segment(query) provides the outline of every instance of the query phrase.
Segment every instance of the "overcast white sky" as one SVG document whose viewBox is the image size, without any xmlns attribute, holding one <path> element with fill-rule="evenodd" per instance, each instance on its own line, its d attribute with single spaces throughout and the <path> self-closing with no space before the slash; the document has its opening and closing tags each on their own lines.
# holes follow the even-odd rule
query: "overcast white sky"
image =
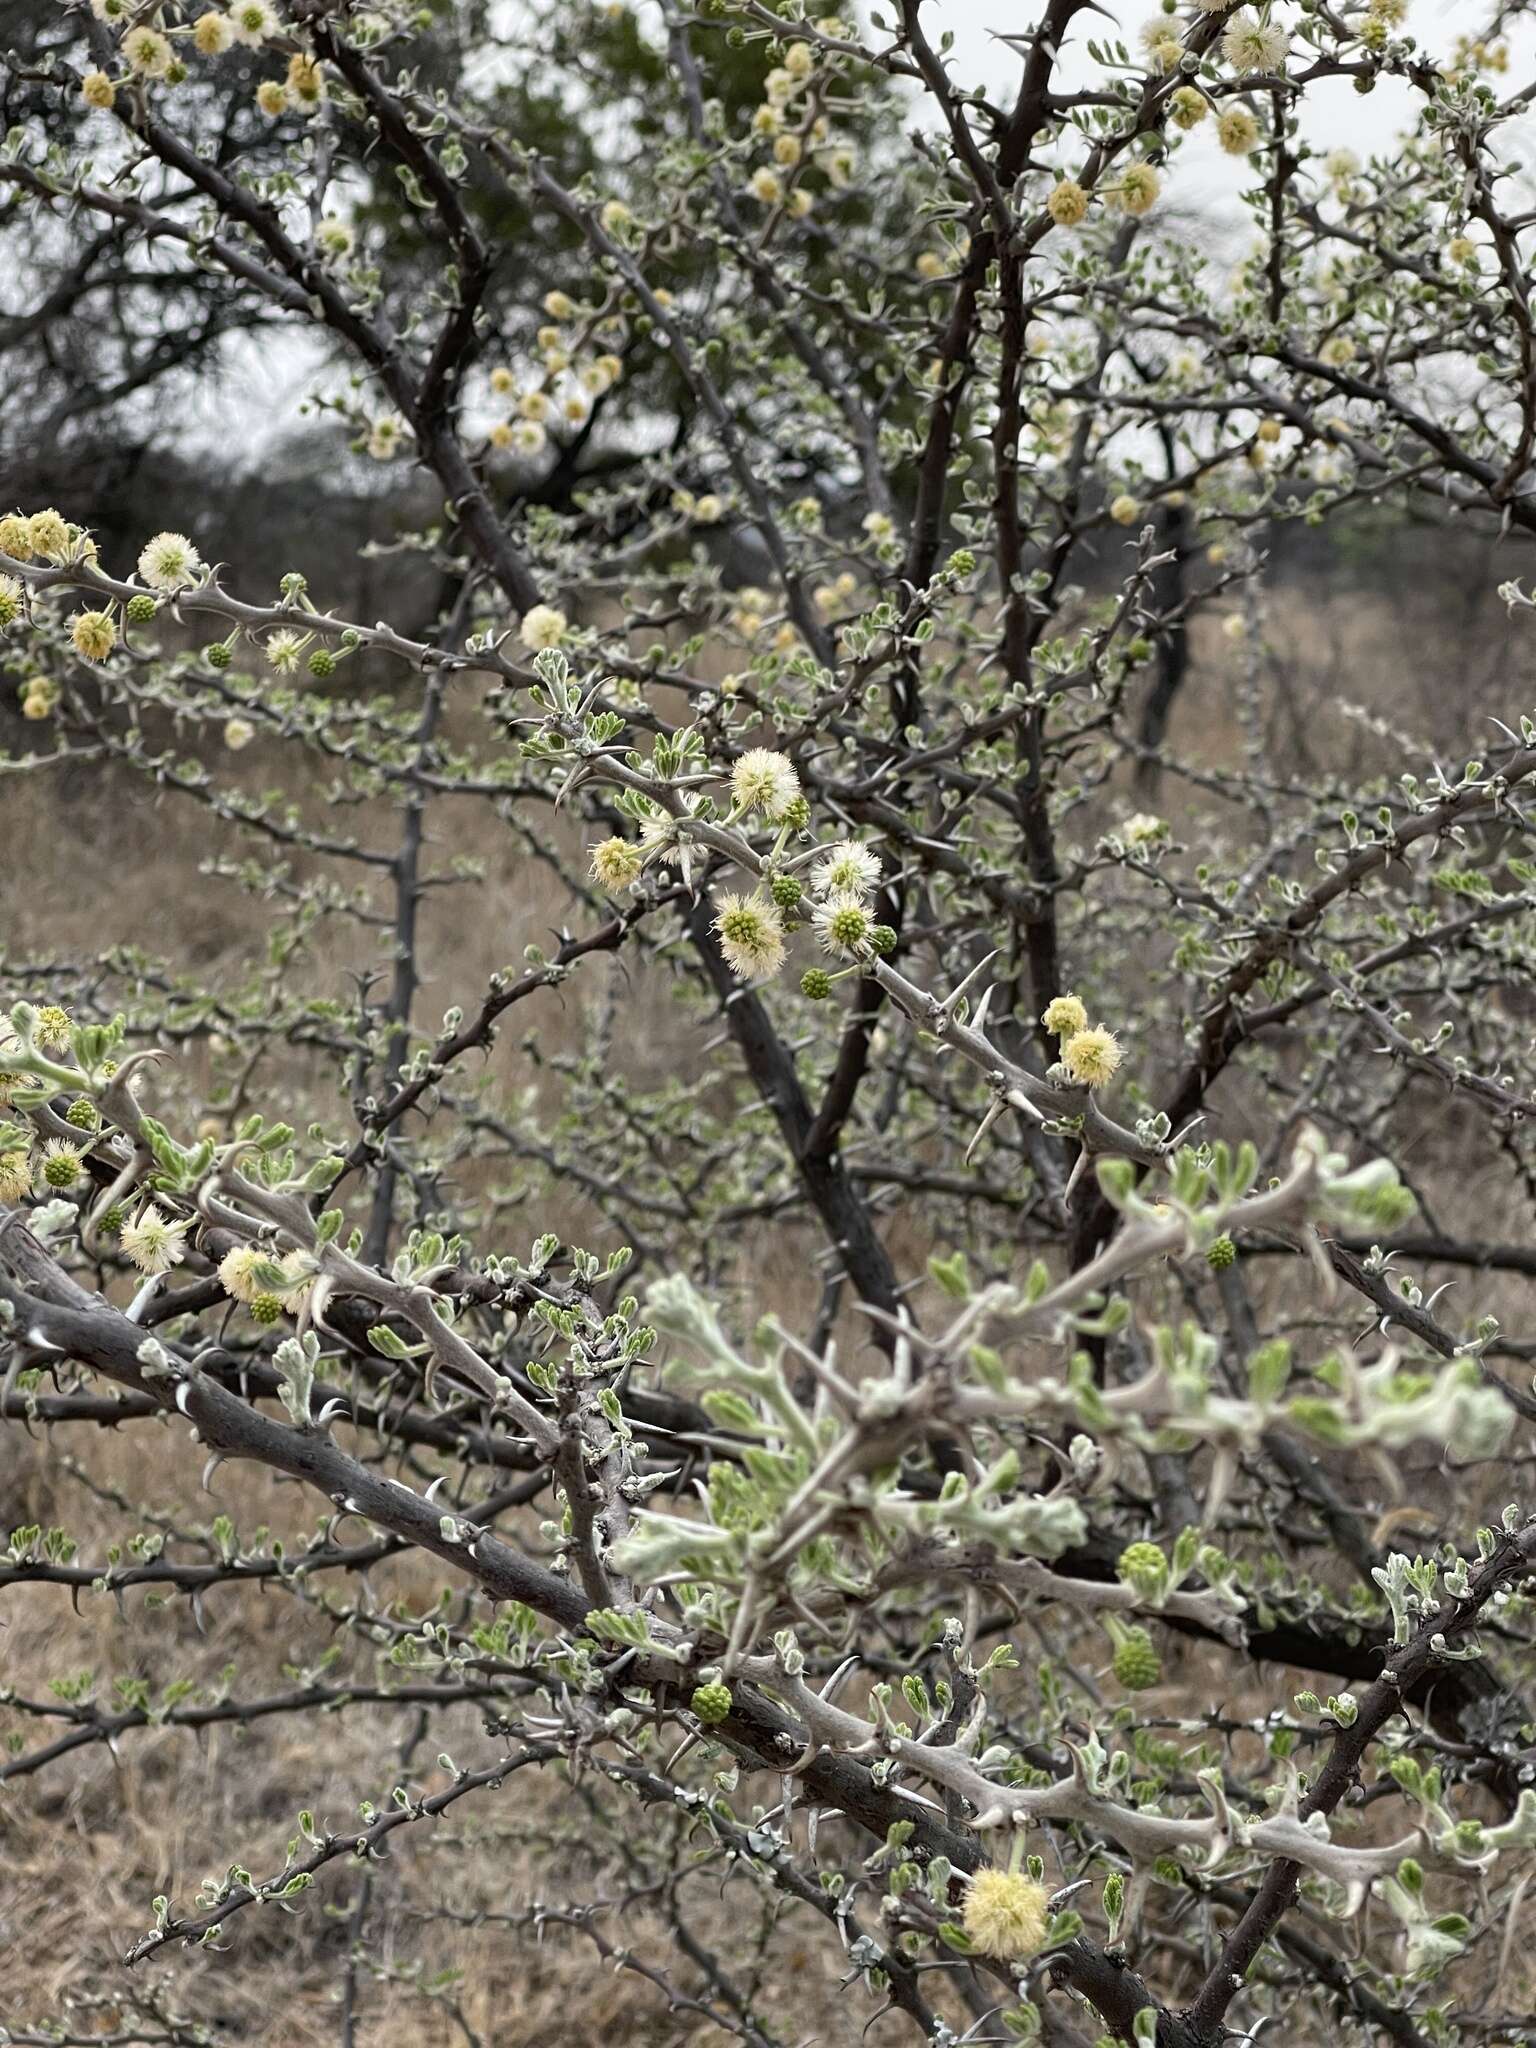
<svg viewBox="0 0 1536 2048">
<path fill-rule="evenodd" d="M 947 62 L 958 84 L 982 87 L 995 102 L 1008 100 L 1019 74 L 1022 59 L 996 36 L 1019 33 L 1039 18 L 1040 0 L 929 0 L 924 19 L 934 43 L 946 29 L 954 36 Z M 1347 79 L 1315 82 L 1307 89 L 1302 116 L 1307 137 L 1318 149 L 1350 148 L 1363 158 L 1388 151 L 1414 117 L 1416 95 L 1406 83 L 1388 80 L 1363 97 Z M 264 421 L 251 454 L 290 431 L 313 376 L 314 354 L 296 335 L 291 347 L 268 338 L 258 347 L 241 347 L 231 368 L 249 416 Z M 1242 161 L 1222 155 L 1208 122 L 1184 142 L 1168 199 L 1236 228 L 1246 219 L 1237 199 L 1250 173 Z M 1160 12 L 1159 0 L 1099 0 L 1104 11 L 1085 10 L 1061 58 L 1066 81 L 1089 81 L 1094 72 L 1087 41 L 1124 40 L 1134 51 L 1141 26 Z M 1473 29 L 1489 10 L 1471 0 L 1411 0 L 1406 28 L 1432 56 L 1449 55 L 1457 33 Z M 1505 82 L 1513 88 L 1536 72 L 1536 27 L 1527 26 L 1510 39 L 1511 63 Z M 193 402 L 209 442 L 225 443 L 227 426 L 222 393 L 216 407 Z M 1535 114 L 1522 123 L 1521 154 L 1536 163 Z M 893 0 L 848 0 L 866 23 L 872 7 L 889 18 Z M 650 0 L 636 0 L 637 11 L 661 36 L 659 10 Z M 1276 15 L 1294 23 L 1300 11 L 1286 0 L 1273 0 Z"/>
</svg>

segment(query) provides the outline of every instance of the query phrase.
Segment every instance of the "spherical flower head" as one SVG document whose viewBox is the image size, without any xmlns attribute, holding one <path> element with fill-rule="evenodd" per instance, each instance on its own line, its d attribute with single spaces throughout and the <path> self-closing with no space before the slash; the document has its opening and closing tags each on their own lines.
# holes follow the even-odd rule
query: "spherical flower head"
<svg viewBox="0 0 1536 2048">
<path fill-rule="evenodd" d="M 1073 1082 L 1092 1088 L 1108 1084 L 1122 1063 L 1123 1052 L 1114 1034 L 1103 1027 L 1091 1027 L 1077 1032 L 1065 1040 L 1061 1049 L 1061 1058 Z"/>
<path fill-rule="evenodd" d="M 547 446 L 547 435 L 544 427 L 534 420 L 523 419 L 514 423 L 511 432 L 511 443 L 515 452 L 525 457 L 536 456 Z"/>
<path fill-rule="evenodd" d="M 1215 1271 L 1226 1270 L 1234 1264 L 1236 1259 L 1236 1246 L 1230 1235 L 1223 1233 L 1211 1243 L 1206 1252 L 1206 1258 L 1209 1265 Z"/>
<path fill-rule="evenodd" d="M 306 665 L 309 673 L 318 680 L 327 680 L 335 674 L 338 665 L 336 655 L 327 647 L 321 646 L 312 650 L 308 656 Z"/>
<path fill-rule="evenodd" d="M 781 131 L 783 124 L 783 116 L 779 107 L 765 102 L 755 109 L 751 124 L 754 133 L 763 137 L 775 136 Z"/>
<path fill-rule="evenodd" d="M 533 651 L 541 651 L 558 647 L 564 639 L 569 625 L 567 616 L 561 609 L 542 604 L 531 607 L 520 623 L 519 636 L 524 646 Z"/>
<path fill-rule="evenodd" d="M 246 47 L 257 50 L 271 37 L 281 32 L 282 24 L 273 6 L 266 0 L 235 0 L 228 11 L 232 38 Z"/>
<path fill-rule="evenodd" d="M 127 20 L 131 10 L 132 0 L 91 0 L 92 12 L 96 18 L 110 25 L 119 25 Z"/>
<path fill-rule="evenodd" d="M 1160 1662 L 1149 1632 L 1141 1625 L 1123 1629 L 1115 1649 L 1112 1666 L 1115 1678 L 1125 1689 L 1134 1691 L 1156 1686 L 1162 1677 Z"/>
<path fill-rule="evenodd" d="M 1118 835 L 1126 846 L 1133 849 L 1143 849 L 1161 844 L 1169 837 L 1169 826 L 1162 817 L 1149 813 L 1135 813 L 1125 819 L 1118 829 Z"/>
<path fill-rule="evenodd" d="M 1148 213 L 1156 202 L 1161 188 L 1161 181 L 1156 172 L 1150 165 L 1143 163 L 1129 166 L 1121 176 L 1117 196 L 1122 210 L 1129 215 L 1139 217 Z"/>
<path fill-rule="evenodd" d="M 303 650 L 303 639 L 297 632 L 283 629 L 268 635 L 264 645 L 265 656 L 270 667 L 279 675 L 296 673 Z"/>
<path fill-rule="evenodd" d="M 36 1010 L 33 1025 L 33 1035 L 36 1043 L 46 1051 L 58 1053 L 68 1050 L 71 1042 L 72 1021 L 67 1011 L 58 1004 L 44 1004 Z"/>
<path fill-rule="evenodd" d="M 94 1104 L 89 1097 L 81 1095 L 70 1104 L 65 1116 L 65 1121 L 75 1128 L 94 1132 L 98 1126 L 99 1118 Z"/>
<path fill-rule="evenodd" d="M 222 737 L 224 746 L 233 753 L 244 750 L 255 737 L 255 728 L 250 722 L 240 717 L 236 716 L 229 719 L 225 724 Z"/>
<path fill-rule="evenodd" d="M 21 1201 L 28 1193 L 32 1185 L 33 1171 L 29 1153 L 23 1149 L 0 1150 L 0 1202 L 13 1203 Z"/>
<path fill-rule="evenodd" d="M 1221 147 L 1228 154 L 1236 156 L 1248 156 L 1258 144 L 1260 127 L 1252 113 L 1241 107 L 1230 107 L 1221 114 L 1217 123 L 1217 136 Z"/>
<path fill-rule="evenodd" d="M 1127 526 L 1134 524 L 1141 514 L 1140 500 L 1129 494 L 1123 493 L 1116 496 L 1111 502 L 1108 508 L 1110 517 L 1116 523 Z"/>
<path fill-rule="evenodd" d="M 175 57 L 169 39 L 159 31 L 146 25 L 131 28 L 122 40 L 121 48 L 124 59 L 135 74 L 142 77 L 164 77 Z"/>
<path fill-rule="evenodd" d="M 826 952 L 848 958 L 860 958 L 868 952 L 874 926 L 874 921 L 865 902 L 858 896 L 847 893 L 830 896 L 817 907 L 812 920 L 818 940 Z"/>
<path fill-rule="evenodd" d="M 193 25 L 192 42 L 200 55 L 211 57 L 225 53 L 234 42 L 234 31 L 229 17 L 221 11 L 210 10 L 202 14 Z"/>
<path fill-rule="evenodd" d="M 599 885 L 611 893 L 618 894 L 632 886 L 643 869 L 643 853 L 639 846 L 617 835 L 594 844 L 589 853 L 590 872 Z"/>
<path fill-rule="evenodd" d="M 1075 994 L 1067 993 L 1053 999 L 1042 1016 L 1042 1023 L 1047 1032 L 1060 1038 L 1070 1038 L 1087 1028 L 1088 1016 L 1085 1006 Z"/>
<path fill-rule="evenodd" d="M 320 251 L 328 260 L 338 261 L 351 254 L 355 243 L 354 231 L 347 223 L 334 216 L 326 216 L 322 220 L 316 233 L 316 244 Z"/>
<path fill-rule="evenodd" d="M 0 630 L 11 626 L 21 617 L 23 609 L 23 587 L 18 580 L 8 576 L 0 576 Z"/>
<path fill-rule="evenodd" d="M 286 81 L 286 93 L 291 104 L 306 112 L 316 111 L 324 102 L 327 96 L 326 81 L 320 64 L 308 53 L 298 52 L 290 57 Z"/>
<path fill-rule="evenodd" d="M 204 648 L 204 657 L 211 668 L 221 671 L 229 667 L 233 658 L 233 650 L 229 642 L 215 642 Z"/>
<path fill-rule="evenodd" d="M 881 880 L 882 862 L 871 849 L 855 841 L 844 841 L 828 849 L 815 863 L 812 874 L 812 885 L 818 895 L 842 894 L 863 897 L 871 893 Z"/>
<path fill-rule="evenodd" d="M 139 577 L 152 589 L 167 594 L 190 586 L 203 574 L 204 566 L 196 548 L 185 535 L 172 531 L 161 531 L 146 543 L 138 559 Z"/>
<path fill-rule="evenodd" d="M 1046 211 L 1057 226 L 1069 228 L 1079 225 L 1086 217 L 1089 206 L 1089 195 L 1074 179 L 1064 177 L 1053 187 L 1046 200 Z"/>
<path fill-rule="evenodd" d="M 32 553 L 46 558 L 61 559 L 68 552 L 71 528 L 55 508 L 47 508 L 31 515 L 27 522 L 28 542 Z"/>
<path fill-rule="evenodd" d="M 270 119 L 277 119 L 287 110 L 289 102 L 285 87 L 281 82 L 269 79 L 261 82 L 255 96 L 258 109 Z"/>
<path fill-rule="evenodd" d="M 1139 33 L 1139 40 L 1148 60 L 1149 69 L 1161 75 L 1177 66 L 1183 54 L 1182 44 L 1175 25 L 1165 16 L 1153 18 L 1144 24 Z"/>
<path fill-rule="evenodd" d="M 851 145 L 843 143 L 821 153 L 817 160 L 830 185 L 836 190 L 845 190 L 851 185 L 857 166 L 857 154 Z"/>
<path fill-rule="evenodd" d="M 932 281 L 947 275 L 949 267 L 944 257 L 937 252 L 930 250 L 925 250 L 918 255 L 915 266 L 918 276 L 926 281 Z"/>
<path fill-rule="evenodd" d="M 1352 360 L 1356 352 L 1355 343 L 1351 337 L 1342 334 L 1332 336 L 1324 343 L 1319 351 L 1320 360 L 1331 367 L 1342 367 Z"/>
<path fill-rule="evenodd" d="M 764 79 L 764 94 L 768 103 L 777 106 L 784 106 L 797 92 L 801 82 L 783 65 L 770 70 Z"/>
<path fill-rule="evenodd" d="M 17 512 L 0 518 L 0 552 L 14 560 L 24 562 L 30 559 L 33 552 L 29 532 L 29 521 Z"/>
<path fill-rule="evenodd" d="M 784 52 L 783 67 L 795 80 L 807 79 L 815 67 L 815 53 L 809 44 L 798 41 L 790 44 Z"/>
<path fill-rule="evenodd" d="M 1182 86 L 1174 92 L 1169 103 L 1171 118 L 1177 127 L 1185 131 L 1192 130 L 1207 118 L 1210 110 L 1209 103 L 1203 94 L 1194 86 Z"/>
<path fill-rule="evenodd" d="M 714 925 L 721 951 L 733 973 L 744 982 L 756 982 L 771 978 L 782 967 L 785 956 L 785 937 L 780 912 L 770 899 L 754 894 L 751 898 L 728 892 L 717 898 Z"/>
<path fill-rule="evenodd" d="M 1222 46 L 1228 61 L 1238 70 L 1245 73 L 1275 73 L 1283 70 L 1290 45 L 1289 31 L 1273 20 L 1263 20 L 1245 11 L 1233 16 L 1223 33 Z"/>
<path fill-rule="evenodd" d="M 1137 1540 L 1126 1546 L 1117 1560 L 1117 1573 L 1122 1582 L 1129 1586 L 1139 1599 L 1148 1604 L 1160 1603 L 1168 1587 L 1170 1570 L 1167 1560 L 1159 1546 L 1147 1540 Z"/>
<path fill-rule="evenodd" d="M 1000 1961 L 1022 1961 L 1036 1954 L 1045 1942 L 1049 1919 L 1049 1895 L 1043 1885 L 1024 1874 L 988 1868 L 977 1871 L 971 1878 L 966 1893 L 962 1926 L 976 1951 Z"/>
<path fill-rule="evenodd" d="M 39 1190 L 63 1191 L 74 1187 L 82 1174 L 83 1156 L 80 1150 L 63 1139 L 49 1139 L 45 1146 L 39 1163 L 38 1182 Z"/>
<path fill-rule="evenodd" d="M 622 200 L 612 199 L 604 204 L 600 211 L 600 224 L 609 234 L 621 234 L 628 226 L 632 219 L 631 210 Z"/>
<path fill-rule="evenodd" d="M 172 1219 L 167 1216 L 152 1202 L 137 1218 L 122 1227 L 119 1243 L 125 1256 L 145 1274 L 159 1275 L 182 1263 L 186 1257 L 185 1240 L 190 1224 L 187 1219 Z"/>
<path fill-rule="evenodd" d="M 808 999 L 814 1001 L 826 1000 L 830 996 L 833 984 L 831 975 L 825 970 L 820 968 L 809 968 L 802 975 L 800 985 L 802 994 Z"/>
<path fill-rule="evenodd" d="M 772 152 L 775 163 L 783 168 L 793 168 L 800 162 L 803 151 L 803 147 L 799 138 L 792 134 L 781 134 L 773 141 Z"/>
<path fill-rule="evenodd" d="M 779 873 L 772 876 L 769 884 L 770 894 L 775 904 L 781 909 L 794 909 L 801 901 L 804 893 L 801 883 L 795 876 Z"/>
<path fill-rule="evenodd" d="M 542 301 L 543 309 L 551 319 L 559 321 L 569 320 L 574 314 L 576 310 L 574 302 L 564 291 L 553 289 L 546 293 Z"/>
<path fill-rule="evenodd" d="M 1446 252 L 1448 260 L 1453 264 L 1464 269 L 1475 271 L 1479 268 L 1479 261 L 1477 245 L 1469 236 L 1460 235 L 1452 238 L 1448 243 Z"/>
<path fill-rule="evenodd" d="M 261 1326 L 271 1326 L 279 1322 L 284 1312 L 284 1304 L 281 1297 L 271 1292 L 260 1292 L 249 1302 L 249 1311 L 253 1320 Z"/>
<path fill-rule="evenodd" d="M 236 1300 L 249 1304 L 264 1290 L 257 1276 L 260 1269 L 271 1263 L 271 1255 L 251 1246 L 241 1245 L 230 1250 L 221 1260 L 218 1270 L 218 1278 L 226 1293 Z"/>
<path fill-rule="evenodd" d="M 104 611 L 84 611 L 74 615 L 70 622 L 71 636 L 74 647 L 83 659 L 95 663 L 107 660 L 117 642 L 117 628 L 110 614 Z"/>
<path fill-rule="evenodd" d="M 749 182 L 749 188 L 755 198 L 765 205 L 776 205 L 782 200 L 784 189 L 781 179 L 773 169 L 763 166 L 754 172 Z"/>
<path fill-rule="evenodd" d="M 92 71 L 83 76 L 81 84 L 81 97 L 87 106 L 100 110 L 110 110 L 115 103 L 116 88 L 109 75 L 100 71 Z"/>
<path fill-rule="evenodd" d="M 692 517 L 696 523 L 706 525 L 717 524 L 723 515 L 723 502 L 717 494 L 705 493 L 695 501 L 692 510 Z"/>
<path fill-rule="evenodd" d="M 35 676 L 27 681 L 21 690 L 20 707 L 23 718 L 33 722 L 38 722 L 51 717 L 60 702 L 61 694 L 59 686 L 53 679 L 43 676 Z"/>
<path fill-rule="evenodd" d="M 760 811 L 768 822 L 780 821 L 788 808 L 801 794 L 798 771 L 786 755 L 766 748 L 752 748 L 743 753 L 733 766 L 731 773 L 731 789 L 734 806 L 740 812 Z"/>
<path fill-rule="evenodd" d="M 405 423 L 398 415 L 386 414 L 372 422 L 366 442 L 366 451 L 371 458 L 378 461 L 391 460 L 398 454 L 405 436 Z"/>
<path fill-rule="evenodd" d="M 722 1683 L 714 1682 L 695 1687 L 689 1703 L 700 1722 L 707 1726 L 719 1725 L 729 1717 L 734 1702 L 730 1688 Z"/>
</svg>

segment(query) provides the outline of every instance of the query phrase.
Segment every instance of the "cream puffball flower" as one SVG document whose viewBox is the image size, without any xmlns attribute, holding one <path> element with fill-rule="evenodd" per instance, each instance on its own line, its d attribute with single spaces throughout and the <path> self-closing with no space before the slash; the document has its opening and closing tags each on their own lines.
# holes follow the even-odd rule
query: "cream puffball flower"
<svg viewBox="0 0 1536 2048">
<path fill-rule="evenodd" d="M 530 608 L 520 623 L 519 636 L 524 646 L 534 652 L 558 647 L 567 633 L 569 622 L 566 614 L 557 608 L 541 604 Z"/>
<path fill-rule="evenodd" d="M 169 530 L 156 534 L 145 544 L 138 559 L 139 576 L 150 588 L 163 593 L 171 593 L 196 583 L 202 574 L 204 566 L 195 546 L 185 535 Z"/>
<path fill-rule="evenodd" d="M 779 818 L 801 794 L 798 772 L 787 756 L 767 748 L 753 748 L 746 751 L 732 767 L 731 787 L 734 804 L 738 811 L 760 811 L 770 822 Z"/>
</svg>

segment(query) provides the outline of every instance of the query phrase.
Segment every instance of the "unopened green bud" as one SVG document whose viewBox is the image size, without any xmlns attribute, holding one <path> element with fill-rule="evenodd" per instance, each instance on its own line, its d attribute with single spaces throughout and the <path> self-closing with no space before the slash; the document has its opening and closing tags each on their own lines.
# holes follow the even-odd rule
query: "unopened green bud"
<svg viewBox="0 0 1536 2048">
<path fill-rule="evenodd" d="M 729 1687 L 723 1683 L 715 1682 L 695 1687 L 690 1703 L 695 1714 L 702 1723 L 708 1726 L 718 1725 L 728 1718 L 733 1706 L 733 1697 Z"/>
</svg>

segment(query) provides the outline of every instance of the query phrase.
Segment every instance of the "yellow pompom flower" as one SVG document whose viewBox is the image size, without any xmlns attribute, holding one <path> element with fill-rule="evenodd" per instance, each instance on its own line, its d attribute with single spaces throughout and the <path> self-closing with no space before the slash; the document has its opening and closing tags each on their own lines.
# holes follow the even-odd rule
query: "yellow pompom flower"
<svg viewBox="0 0 1536 2048">
<path fill-rule="evenodd" d="M 124 37 L 121 47 L 124 59 L 135 74 L 144 77 L 163 77 L 172 64 L 174 53 L 168 39 L 156 29 L 146 26 L 132 28 Z"/>
<path fill-rule="evenodd" d="M 630 887 L 639 876 L 643 865 L 643 855 L 639 846 L 616 835 L 591 846 L 589 857 L 591 875 L 604 889 L 616 894 Z"/>
<path fill-rule="evenodd" d="M 76 650 L 83 659 L 93 662 L 105 661 L 118 641 L 116 625 L 110 614 L 104 611 L 85 611 L 74 615 L 71 621 L 71 637 Z"/>
<path fill-rule="evenodd" d="M 51 557 L 63 555 L 68 550 L 70 530 L 68 524 L 55 508 L 47 508 L 32 515 L 26 523 L 29 547 L 34 554 Z"/>
<path fill-rule="evenodd" d="M 9 514 L 0 519 L 0 552 L 14 560 L 25 562 L 31 558 L 33 551 L 29 530 L 29 521 L 20 514 Z"/>
<path fill-rule="evenodd" d="M 745 751 L 731 769 L 731 788 L 734 805 L 738 811 L 760 811 L 770 822 L 779 818 L 801 794 L 798 772 L 788 757 L 776 751 L 758 747 Z"/>
<path fill-rule="evenodd" d="M 1127 526 L 1134 524 L 1140 515 L 1141 509 L 1140 501 L 1128 493 L 1123 493 L 1116 496 L 1108 507 L 1110 516 L 1116 523 Z"/>
<path fill-rule="evenodd" d="M 110 110 L 115 102 L 116 90 L 112 80 L 105 72 L 93 71 L 84 76 L 81 83 L 81 97 L 88 106 L 100 110 Z"/>
<path fill-rule="evenodd" d="M 1256 147 L 1259 137 L 1258 123 L 1246 108 L 1235 106 L 1225 110 L 1218 119 L 1217 134 L 1221 147 L 1226 153 L 1237 156 L 1247 156 Z"/>
<path fill-rule="evenodd" d="M 1053 188 L 1046 200 L 1046 209 L 1051 218 L 1058 226 L 1073 227 L 1081 223 L 1087 215 L 1089 204 L 1088 194 L 1074 179 L 1063 178 Z"/>
<path fill-rule="evenodd" d="M 1103 1027 L 1091 1027 L 1077 1032 L 1065 1040 L 1061 1049 L 1061 1059 L 1073 1081 L 1091 1088 L 1102 1086 L 1112 1079 L 1123 1061 L 1123 1052 L 1114 1034 Z"/>
<path fill-rule="evenodd" d="M 783 183 L 774 171 L 765 166 L 758 169 L 750 179 L 750 189 L 754 197 L 767 206 L 779 203 L 783 196 Z"/>
<path fill-rule="evenodd" d="M 988 1868 L 975 1873 L 968 1884 L 962 1922 L 966 1934 L 978 1952 L 1001 1961 L 1022 1961 L 1036 1954 L 1044 1944 L 1049 1920 L 1049 1895 L 1043 1885 L 1024 1874 Z"/>
<path fill-rule="evenodd" d="M 33 1170 L 30 1155 L 25 1149 L 0 1152 L 0 1202 L 15 1203 L 23 1199 L 31 1188 Z"/>
<path fill-rule="evenodd" d="M 247 1245 L 239 1245 L 227 1252 L 218 1266 L 218 1278 L 226 1293 L 236 1300 L 245 1303 L 250 1303 L 263 1288 L 257 1273 L 263 1266 L 273 1262 L 273 1255 Z"/>
<path fill-rule="evenodd" d="M 210 10 L 201 15 L 193 26 L 192 39 L 195 49 L 203 56 L 215 56 L 223 54 L 233 45 L 234 31 L 228 16 L 222 12 Z"/>
<path fill-rule="evenodd" d="M 275 80 L 264 80 L 257 89 L 256 103 L 261 112 L 269 118 L 277 118 L 287 110 L 288 98 L 284 85 Z"/>
<path fill-rule="evenodd" d="M 1046 1030 L 1059 1038 L 1069 1038 L 1086 1029 L 1088 1021 L 1086 1007 L 1075 994 L 1068 993 L 1054 998 L 1043 1014 L 1041 1022 Z"/>
<path fill-rule="evenodd" d="M 1175 125 L 1182 130 L 1191 130 L 1205 120 L 1210 110 L 1209 103 L 1203 94 L 1193 86 L 1182 86 L 1174 92 L 1169 103 L 1171 117 Z"/>
<path fill-rule="evenodd" d="M 569 622 L 566 614 L 557 608 L 541 604 L 530 608 L 521 621 L 519 632 L 523 645 L 533 652 L 559 647 L 566 634 Z"/>
<path fill-rule="evenodd" d="M 717 898 L 714 925 L 722 954 L 733 972 L 743 982 L 757 982 L 773 977 L 782 966 L 785 958 L 785 936 L 779 909 L 767 897 L 726 893 Z"/>
<path fill-rule="evenodd" d="M 1161 181 L 1151 166 L 1143 163 L 1130 166 L 1122 176 L 1118 189 L 1119 204 L 1126 213 L 1138 217 L 1147 214 L 1156 202 L 1161 188 Z"/>
</svg>

